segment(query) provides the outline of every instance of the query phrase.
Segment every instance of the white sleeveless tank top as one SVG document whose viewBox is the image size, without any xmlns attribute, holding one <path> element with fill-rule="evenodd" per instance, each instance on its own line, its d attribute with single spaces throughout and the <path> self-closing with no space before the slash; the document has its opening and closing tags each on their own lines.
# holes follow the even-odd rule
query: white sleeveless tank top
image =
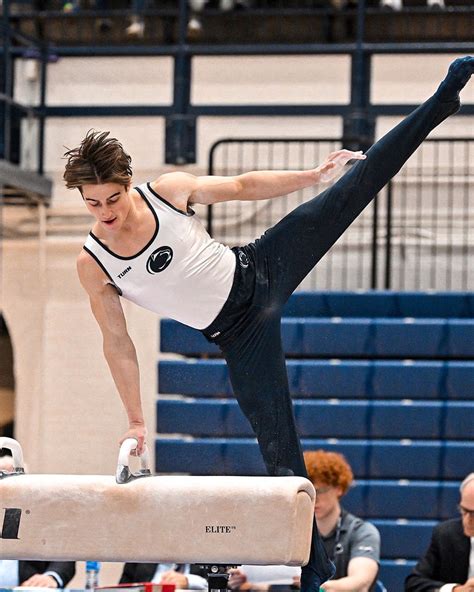
<svg viewBox="0 0 474 592">
<path fill-rule="evenodd" d="M 211 238 L 201 222 L 192 210 L 187 214 L 175 208 L 152 190 L 151 184 L 147 183 L 136 188 L 149 207 L 155 217 L 156 229 L 151 241 L 135 256 L 123 257 L 114 253 L 90 231 L 83 247 L 97 262 L 123 297 L 162 316 L 170 317 L 196 329 L 204 329 L 215 319 L 229 296 L 233 281 L 236 263 L 236 259 L 232 250 Z"/>
</svg>

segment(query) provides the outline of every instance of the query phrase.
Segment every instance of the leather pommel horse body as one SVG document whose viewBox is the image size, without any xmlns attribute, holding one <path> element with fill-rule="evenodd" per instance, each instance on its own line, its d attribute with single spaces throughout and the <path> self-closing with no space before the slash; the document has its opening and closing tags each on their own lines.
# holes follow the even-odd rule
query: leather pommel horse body
<svg viewBox="0 0 474 592">
<path fill-rule="evenodd" d="M 263 564 L 305 565 L 309 558 L 315 498 L 314 486 L 307 479 L 296 477 L 230 477 L 151 476 L 142 479 L 132 473 L 119 484 L 116 480 L 129 470 L 120 456 L 117 477 L 81 475 L 25 475 L 15 461 L 15 474 L 0 473 L 0 559 L 58 560 L 84 560 L 216 564 Z"/>
</svg>

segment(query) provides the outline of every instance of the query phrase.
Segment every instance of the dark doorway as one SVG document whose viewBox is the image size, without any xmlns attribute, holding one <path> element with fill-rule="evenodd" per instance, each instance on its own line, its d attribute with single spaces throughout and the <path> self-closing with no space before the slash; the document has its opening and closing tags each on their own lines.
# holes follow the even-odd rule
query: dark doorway
<svg viewBox="0 0 474 592">
<path fill-rule="evenodd" d="M 14 391 L 13 350 L 11 341 L 7 326 L 2 315 L 0 313 L 0 436 L 4 436 L 13 437 L 14 427 Z"/>
</svg>

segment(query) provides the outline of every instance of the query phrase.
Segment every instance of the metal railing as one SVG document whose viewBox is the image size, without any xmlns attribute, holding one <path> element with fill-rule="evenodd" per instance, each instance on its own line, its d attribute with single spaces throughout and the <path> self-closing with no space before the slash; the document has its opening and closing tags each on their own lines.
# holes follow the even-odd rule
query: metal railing
<svg viewBox="0 0 474 592">
<path fill-rule="evenodd" d="M 128 2 L 115 2 L 106 10 L 98 10 L 95 2 L 84 3 L 82 8 L 72 12 L 61 11 L 62 2 L 43 2 L 43 9 L 34 11 L 27 1 L 14 15 L 17 26 L 26 34 L 41 36 L 59 45 L 93 45 L 102 46 L 114 44 L 144 45 L 155 44 L 175 44 L 179 42 L 180 20 L 186 18 L 187 41 L 191 43 L 222 44 L 315 43 L 354 43 L 357 36 L 357 8 L 354 2 L 339 8 L 342 2 L 317 0 L 288 2 L 264 0 L 252 0 L 232 10 L 219 10 L 219 2 L 209 2 L 199 11 L 192 11 L 187 4 L 183 7 L 178 0 L 168 1 L 148 1 L 138 16 L 144 24 L 143 33 L 138 37 L 129 37 L 126 30 L 133 14 Z M 471 41 L 474 27 L 474 8 L 469 0 L 444 8 L 421 5 L 412 7 L 408 1 L 401 11 L 385 10 L 378 1 L 366 2 L 365 15 L 366 30 L 365 41 L 374 43 L 401 42 L 450 42 Z"/>
<path fill-rule="evenodd" d="M 3 4 L 3 10 L 0 25 L 3 40 L 0 57 L 1 74 L 0 79 L 0 206 L 6 203 L 48 203 L 51 191 L 51 182 L 43 177 L 44 165 L 45 105 L 46 91 L 46 69 L 48 57 L 47 45 L 25 35 L 12 26 L 9 13 L 10 3 L 6 0 Z M 37 105 L 30 105 L 19 102 L 15 97 L 14 88 L 15 61 L 14 56 L 28 58 L 38 71 L 39 87 L 39 99 Z M 19 166 L 22 138 L 25 144 L 30 144 L 36 148 L 28 148 L 30 157 L 29 167 Z"/>
<path fill-rule="evenodd" d="M 364 211 L 304 281 L 300 289 L 356 290 L 361 289 L 434 290 L 470 290 L 474 289 L 474 180 L 474 138 L 427 139 L 409 160 L 400 172 Z M 342 140 L 324 138 L 314 139 L 257 139 L 222 139 L 212 147 L 209 162 L 209 174 L 235 175 L 249 170 L 310 168 L 323 161 L 325 156 L 342 145 Z M 227 202 L 209 208 L 208 226 L 215 238 L 230 245 L 245 244 L 253 240 L 299 204 L 313 196 L 306 190 L 282 198 L 252 202 Z"/>
<path fill-rule="evenodd" d="M 8 1 L 3 3 L 3 10 L 0 22 L 0 28 L 3 38 L 1 62 L 2 70 L 0 96 L 0 103 L 2 114 L 1 126 L 2 132 L 0 137 L 1 157 L 9 162 L 18 160 L 18 154 L 12 155 L 13 126 L 18 124 L 23 119 L 36 120 L 38 124 L 37 165 L 37 172 L 42 175 L 44 166 L 43 157 L 45 113 L 46 79 L 46 68 L 48 57 L 48 45 L 35 38 L 25 35 L 12 24 L 9 11 L 10 4 Z M 39 66 L 39 85 L 40 91 L 39 102 L 37 106 L 32 106 L 21 103 L 14 98 L 14 62 L 11 58 L 13 54 L 35 61 Z"/>
</svg>

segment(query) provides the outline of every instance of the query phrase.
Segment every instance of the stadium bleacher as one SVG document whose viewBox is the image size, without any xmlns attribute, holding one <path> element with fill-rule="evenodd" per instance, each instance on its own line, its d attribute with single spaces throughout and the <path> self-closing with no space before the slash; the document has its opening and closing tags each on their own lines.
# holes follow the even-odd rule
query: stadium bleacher
<svg viewBox="0 0 474 592">
<path fill-rule="evenodd" d="M 402 591 L 405 576 L 426 548 L 434 523 L 455 516 L 460 481 L 472 470 L 474 410 L 474 296 L 470 293 L 443 293 L 345 292 L 311 293 L 299 292 L 292 296 L 286 308 L 282 325 L 291 393 L 294 400 L 295 414 L 304 449 L 323 449 L 342 452 L 351 464 L 356 477 L 356 485 L 343 500 L 347 509 L 372 521 L 380 530 L 382 538 L 381 579 L 389 591 Z M 265 470 L 251 428 L 233 398 L 225 364 L 215 346 L 207 342 L 200 333 L 169 320 L 161 320 L 161 352 L 178 354 L 179 358 L 161 360 L 158 367 L 160 396 L 157 405 L 156 470 L 165 473 L 261 475 Z"/>
</svg>

